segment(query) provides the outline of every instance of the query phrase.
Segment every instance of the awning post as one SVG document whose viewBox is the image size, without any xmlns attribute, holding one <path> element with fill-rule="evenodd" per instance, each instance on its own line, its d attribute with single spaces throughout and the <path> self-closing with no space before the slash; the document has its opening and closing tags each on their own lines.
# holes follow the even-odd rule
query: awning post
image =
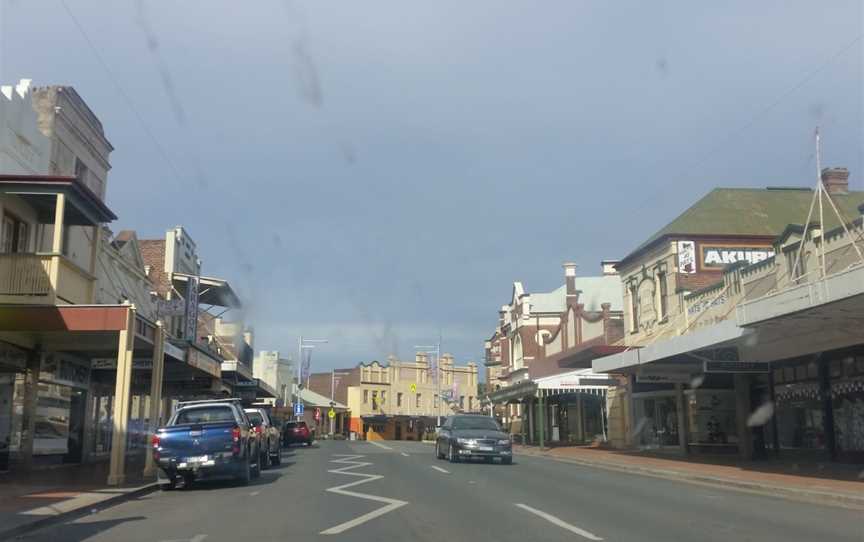
<svg viewBox="0 0 864 542">
<path fill-rule="evenodd" d="M 126 328 L 119 331 L 115 394 L 112 416 L 113 428 L 109 470 L 107 484 L 113 486 L 122 485 L 125 480 L 125 457 L 129 414 L 131 405 L 130 394 L 135 332 L 136 312 L 134 306 L 130 306 L 127 310 Z"/>
<path fill-rule="evenodd" d="M 148 436 L 153 436 L 161 423 L 162 384 L 164 369 L 164 344 L 165 336 L 163 323 L 158 321 L 155 328 L 151 380 L 150 401 L 148 417 L 149 421 Z M 144 474 L 145 477 L 150 477 L 156 474 L 156 466 L 148 443 L 148 448 L 146 452 Z"/>
</svg>

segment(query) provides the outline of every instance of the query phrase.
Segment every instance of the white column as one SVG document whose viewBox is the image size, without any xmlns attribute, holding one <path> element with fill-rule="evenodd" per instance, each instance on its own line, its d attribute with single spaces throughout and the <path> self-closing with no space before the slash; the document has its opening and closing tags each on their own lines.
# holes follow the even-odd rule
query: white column
<svg viewBox="0 0 864 542">
<path fill-rule="evenodd" d="M 115 393 L 115 397 L 112 416 L 113 428 L 108 480 L 107 485 L 122 485 L 125 480 L 125 458 L 128 423 L 130 408 L 130 395 L 135 329 L 135 319 L 136 311 L 133 305 L 127 309 L 126 327 L 119 332 Z"/>
<path fill-rule="evenodd" d="M 165 336 L 163 322 L 157 322 L 154 337 L 154 346 L 153 351 L 151 381 L 148 437 L 153 435 L 161 424 L 162 385 L 164 369 L 164 344 Z M 144 476 L 149 477 L 156 474 L 156 468 L 152 453 L 148 441 L 145 462 Z"/>
</svg>

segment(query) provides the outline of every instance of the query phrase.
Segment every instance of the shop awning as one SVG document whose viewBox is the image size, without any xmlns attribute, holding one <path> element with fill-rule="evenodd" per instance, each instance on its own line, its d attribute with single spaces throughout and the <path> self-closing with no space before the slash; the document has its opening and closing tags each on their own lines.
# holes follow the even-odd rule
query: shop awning
<svg viewBox="0 0 864 542">
<path fill-rule="evenodd" d="M 252 369 L 245 364 L 236 360 L 223 360 L 221 363 L 221 373 L 228 379 L 234 379 L 239 382 L 242 381 L 250 382 L 254 380 Z"/>
<path fill-rule="evenodd" d="M 626 350 L 619 353 L 596 359 L 592 363 L 593 371 L 597 373 L 624 373 L 633 372 L 640 366 L 664 360 L 668 360 L 688 353 L 726 346 L 734 346 L 738 340 L 746 336 L 749 332 L 731 320 L 727 320 L 720 323 L 698 329 L 690 333 L 655 342 L 637 349 Z"/>
<path fill-rule="evenodd" d="M 496 391 L 488 395 L 485 400 L 486 403 L 505 403 L 511 401 L 534 396 L 537 389 L 537 383 L 530 381 L 524 381 Z"/>
<path fill-rule="evenodd" d="M 591 369 L 581 369 L 538 379 L 534 380 L 539 390 L 571 390 L 576 391 L 594 389 L 603 389 L 616 386 L 619 382 L 613 378 L 609 378 L 608 374 L 600 374 L 596 373 Z"/>
<path fill-rule="evenodd" d="M 529 370 L 530 378 L 535 379 L 566 372 L 570 369 L 590 369 L 594 359 L 622 352 L 628 348 L 622 345 L 609 345 L 604 343 L 604 337 L 593 340 L 589 340 L 569 349 L 548 356 L 543 359 L 536 360 L 530 365 Z"/>
<path fill-rule="evenodd" d="M 198 291 L 199 303 L 203 304 L 229 308 L 240 308 L 242 304 L 239 298 L 233 290 L 226 280 L 210 277 L 202 277 L 197 277 L 199 282 Z M 187 286 L 189 282 L 190 278 L 196 278 L 192 275 L 179 273 L 173 273 L 173 287 L 178 291 L 181 296 L 185 298 Z"/>
<path fill-rule="evenodd" d="M 300 392 L 300 398 L 304 405 L 309 407 L 330 408 L 331 404 L 331 399 L 307 389 L 302 389 Z M 334 410 L 347 410 L 348 406 L 332 400 Z"/>
</svg>

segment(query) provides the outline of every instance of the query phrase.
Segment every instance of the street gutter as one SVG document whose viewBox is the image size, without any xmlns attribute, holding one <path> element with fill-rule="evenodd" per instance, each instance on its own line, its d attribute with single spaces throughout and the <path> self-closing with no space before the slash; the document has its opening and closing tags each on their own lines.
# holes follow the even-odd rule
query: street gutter
<svg viewBox="0 0 864 542">
<path fill-rule="evenodd" d="M 97 502 L 84 504 L 73 509 L 67 510 L 56 514 L 39 517 L 34 516 L 34 520 L 8 529 L 0 529 L 0 540 L 6 540 L 23 535 L 50 525 L 78 518 L 107 509 L 122 503 L 151 493 L 159 488 L 158 483 L 153 482 L 130 490 L 126 492 L 110 496 Z"/>
<path fill-rule="evenodd" d="M 864 493 L 860 496 L 856 494 L 831 492 L 754 482 L 750 482 L 687 472 L 631 465 L 620 465 L 607 462 L 561 457 L 534 451 L 527 451 L 523 449 L 515 456 L 522 455 L 548 459 L 556 461 L 612 471 L 678 481 L 712 487 L 717 487 L 744 492 L 818 504 L 834 506 L 864 511 Z"/>
</svg>

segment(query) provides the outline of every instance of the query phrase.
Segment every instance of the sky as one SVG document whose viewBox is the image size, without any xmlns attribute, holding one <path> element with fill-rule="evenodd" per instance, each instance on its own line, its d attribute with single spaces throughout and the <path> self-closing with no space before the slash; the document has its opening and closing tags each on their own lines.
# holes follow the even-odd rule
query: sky
<svg viewBox="0 0 864 542">
<path fill-rule="evenodd" d="M 501 305 L 509 302 L 513 281 L 521 280 L 528 291 L 549 291 L 563 284 L 562 261 L 578 262 L 580 275 L 599 275 L 601 260 L 621 258 L 713 187 L 812 186 L 816 181 L 813 134 L 818 125 L 823 137 L 823 166 L 849 167 L 851 189 L 864 189 L 864 14 L 860 0 L 804 1 L 654 2 L 558 1 L 315 2 L 0 0 L 0 81 L 6 85 L 30 77 L 36 85 L 71 84 L 101 120 L 113 145 L 107 202 L 119 217 L 112 229 L 135 229 L 141 239 L 162 237 L 166 229 L 182 224 L 198 245 L 205 275 L 226 278 L 245 300 L 244 320 L 255 328 L 255 349 L 296 353 L 298 334 L 330 340 L 313 351 L 314 372 L 394 355 L 411 359 L 415 345 L 438 342 L 460 362 L 480 359 Z"/>
</svg>

